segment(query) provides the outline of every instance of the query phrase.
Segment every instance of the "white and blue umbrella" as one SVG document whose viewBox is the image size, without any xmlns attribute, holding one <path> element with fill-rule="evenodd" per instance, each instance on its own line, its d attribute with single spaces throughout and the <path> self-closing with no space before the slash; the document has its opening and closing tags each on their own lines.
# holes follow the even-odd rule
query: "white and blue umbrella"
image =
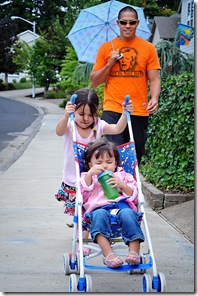
<svg viewBox="0 0 198 296">
<path fill-rule="evenodd" d="M 119 28 L 116 22 L 118 18 L 118 13 L 123 7 L 128 6 L 128 4 L 113 0 L 107 2 L 81 10 L 81 11 L 76 21 L 71 30 L 67 36 L 72 44 L 77 54 L 79 61 L 85 62 L 94 63 L 99 47 L 105 42 L 111 40 L 119 35 Z M 132 6 L 137 11 L 140 22 L 137 28 L 136 34 L 140 37 L 146 40 L 151 36 L 151 33 L 146 22 L 143 10 L 143 8 Z"/>
</svg>

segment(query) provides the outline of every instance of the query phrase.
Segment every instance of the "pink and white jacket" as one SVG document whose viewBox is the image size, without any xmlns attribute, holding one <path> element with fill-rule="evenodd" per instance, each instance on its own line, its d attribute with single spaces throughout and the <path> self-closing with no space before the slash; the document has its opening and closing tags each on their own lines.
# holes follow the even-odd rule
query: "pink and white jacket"
<svg viewBox="0 0 198 296">
<path fill-rule="evenodd" d="M 120 167 L 118 167 L 116 172 L 114 172 L 114 176 L 116 177 L 125 183 L 131 188 L 133 192 L 132 196 L 129 197 L 120 189 L 118 187 L 119 197 L 113 200 L 109 200 L 105 195 L 101 185 L 98 181 L 97 176 L 98 175 L 94 175 L 92 179 L 92 184 L 88 187 L 84 179 L 87 173 L 88 172 L 85 172 L 81 173 L 81 191 L 83 198 L 83 205 L 85 212 L 89 213 L 96 209 L 108 204 L 118 202 L 122 199 L 128 197 L 125 201 L 130 207 L 132 209 L 137 212 L 137 204 L 138 198 L 137 200 L 138 193 L 137 188 L 137 184 L 135 180 L 131 174 L 127 173 Z"/>
</svg>

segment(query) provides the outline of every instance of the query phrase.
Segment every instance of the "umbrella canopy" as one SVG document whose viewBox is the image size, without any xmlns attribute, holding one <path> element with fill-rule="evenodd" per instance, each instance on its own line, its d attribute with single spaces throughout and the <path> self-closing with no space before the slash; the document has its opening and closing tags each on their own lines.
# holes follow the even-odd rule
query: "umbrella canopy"
<svg viewBox="0 0 198 296">
<path fill-rule="evenodd" d="M 71 30 L 67 36 L 72 44 L 77 54 L 79 61 L 85 62 L 94 63 L 99 48 L 103 43 L 112 39 L 119 35 L 119 28 L 116 22 L 118 16 L 118 12 L 124 7 L 129 5 L 127 4 L 113 0 L 107 2 L 81 10 L 81 11 L 74 25 Z M 146 22 L 144 15 L 143 8 L 132 6 L 137 11 L 140 22 L 137 28 L 136 34 L 140 37 L 144 39 L 148 39 L 151 35 L 151 33 Z"/>
</svg>

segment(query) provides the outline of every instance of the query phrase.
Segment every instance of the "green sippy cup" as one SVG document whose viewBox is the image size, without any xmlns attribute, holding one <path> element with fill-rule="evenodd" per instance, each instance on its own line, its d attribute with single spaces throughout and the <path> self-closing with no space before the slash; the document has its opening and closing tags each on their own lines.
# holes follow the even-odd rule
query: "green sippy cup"
<svg viewBox="0 0 198 296">
<path fill-rule="evenodd" d="M 112 171 L 108 170 L 104 172 L 103 172 L 98 175 L 98 180 L 100 183 L 102 187 L 107 198 L 112 200 L 116 199 L 119 195 L 118 193 L 118 189 L 116 187 L 114 188 L 110 187 L 112 186 L 107 183 L 107 180 L 111 178 L 113 178 L 109 175 L 113 173 Z"/>
</svg>

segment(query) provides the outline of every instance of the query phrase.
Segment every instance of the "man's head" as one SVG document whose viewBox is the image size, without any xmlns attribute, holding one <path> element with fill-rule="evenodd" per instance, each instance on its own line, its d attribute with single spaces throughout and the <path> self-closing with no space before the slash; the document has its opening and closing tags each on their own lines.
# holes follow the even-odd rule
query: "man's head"
<svg viewBox="0 0 198 296">
<path fill-rule="evenodd" d="M 129 6 L 126 6 L 120 10 L 118 14 L 118 20 L 122 19 L 121 18 L 122 13 L 129 12 L 131 12 L 135 14 L 135 18 L 138 19 L 138 13 L 137 12 L 133 7 Z"/>
<path fill-rule="evenodd" d="M 137 27 L 140 21 L 138 19 L 138 14 L 136 10 L 132 7 L 130 6 L 126 6 L 120 10 L 118 14 L 118 18 L 117 23 L 120 29 L 120 39 L 125 40 L 130 40 L 134 39 L 136 32 Z"/>
</svg>

